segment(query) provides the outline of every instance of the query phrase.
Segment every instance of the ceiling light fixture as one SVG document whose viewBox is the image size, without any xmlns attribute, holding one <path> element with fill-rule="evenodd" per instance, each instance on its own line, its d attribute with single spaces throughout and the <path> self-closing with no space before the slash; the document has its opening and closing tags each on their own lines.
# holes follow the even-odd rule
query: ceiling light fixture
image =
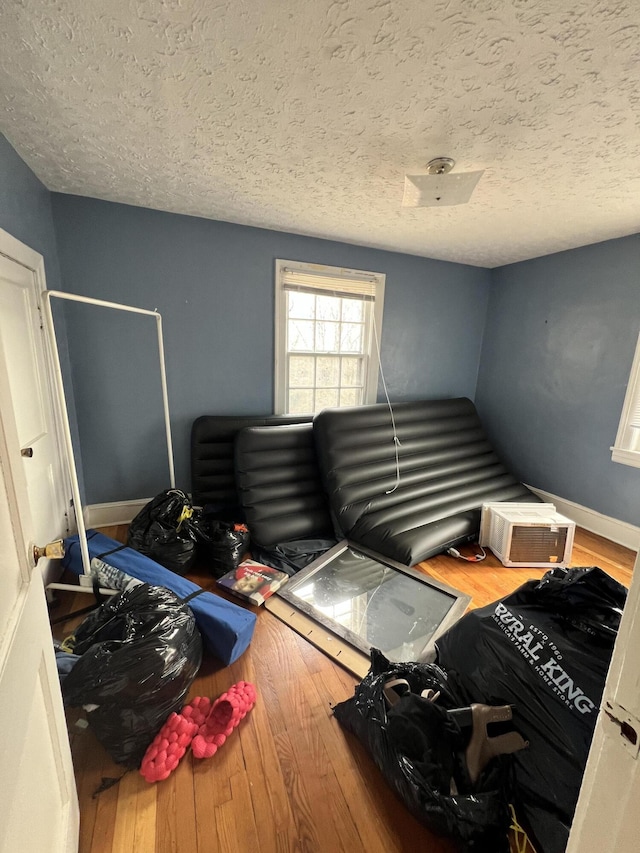
<svg viewBox="0 0 640 853">
<path fill-rule="evenodd" d="M 446 157 L 437 157 L 428 162 L 426 169 L 428 175 L 442 175 L 447 174 L 452 170 L 455 165 L 455 161 L 453 159 Z"/>
<path fill-rule="evenodd" d="M 405 175 L 405 185 L 402 206 L 407 207 L 424 207 L 451 206 L 464 204 L 469 201 L 475 187 L 484 170 L 469 172 L 450 174 L 456 162 L 450 157 L 438 157 L 429 161 L 426 167 L 426 174 L 418 175 Z"/>
</svg>

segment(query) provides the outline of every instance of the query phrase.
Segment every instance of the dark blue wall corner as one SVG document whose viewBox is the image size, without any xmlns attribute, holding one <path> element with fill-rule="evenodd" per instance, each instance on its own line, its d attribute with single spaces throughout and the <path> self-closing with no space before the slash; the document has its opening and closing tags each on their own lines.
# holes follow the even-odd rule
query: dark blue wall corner
<svg viewBox="0 0 640 853">
<path fill-rule="evenodd" d="M 530 485 L 637 526 L 640 522 L 640 470 L 612 462 L 610 448 L 614 442 L 640 325 L 640 234 L 500 268 L 494 271 L 480 368 L 476 400 L 483 421 L 514 471 Z"/>
<path fill-rule="evenodd" d="M 167 375 L 178 484 L 189 489 L 189 438 L 192 421 L 201 414 L 255 414 L 273 411 L 274 303 L 274 262 L 277 257 L 387 273 L 381 350 L 382 362 L 390 397 L 394 401 L 443 396 L 474 396 L 491 274 L 485 270 L 355 246 L 54 193 L 53 207 L 64 288 L 71 292 L 159 311 L 162 315 L 167 359 Z M 118 412 L 102 411 L 103 423 L 87 410 L 96 383 L 113 406 L 127 379 L 109 345 L 91 346 L 91 334 L 74 323 L 69 329 L 89 502 L 140 498 L 166 487 L 166 469 L 159 464 L 146 466 L 130 445 L 151 449 L 157 429 L 157 396 L 140 374 L 134 381 L 140 396 L 122 403 Z M 116 335 L 115 348 L 126 347 L 132 366 L 145 356 L 142 342 Z M 116 451 L 129 471 L 111 472 Z M 110 448 L 104 446 L 105 432 L 110 432 Z"/>
</svg>

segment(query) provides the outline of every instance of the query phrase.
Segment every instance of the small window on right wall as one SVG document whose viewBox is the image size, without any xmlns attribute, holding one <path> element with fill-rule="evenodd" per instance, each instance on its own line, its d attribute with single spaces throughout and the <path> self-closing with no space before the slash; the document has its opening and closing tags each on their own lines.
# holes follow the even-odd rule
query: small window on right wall
<svg viewBox="0 0 640 853">
<path fill-rule="evenodd" d="M 613 461 L 633 466 L 640 467 L 640 337 L 639 335 L 624 402 L 615 444 L 611 449 Z"/>
</svg>

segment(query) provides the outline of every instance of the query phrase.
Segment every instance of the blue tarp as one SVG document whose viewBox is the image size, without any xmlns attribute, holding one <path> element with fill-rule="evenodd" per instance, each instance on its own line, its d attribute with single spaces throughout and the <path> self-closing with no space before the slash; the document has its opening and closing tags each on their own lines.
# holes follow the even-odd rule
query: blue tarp
<svg viewBox="0 0 640 853">
<path fill-rule="evenodd" d="M 237 660 L 250 644 L 255 627 L 256 615 L 252 612 L 232 603 L 209 591 L 204 591 L 191 599 L 188 604 L 193 612 L 205 646 L 210 652 L 227 665 Z M 87 541 L 90 557 L 97 558 L 135 578 L 150 584 L 165 587 L 184 599 L 201 589 L 199 586 L 167 569 L 144 555 L 90 528 L 87 532 Z M 62 565 L 78 575 L 84 574 L 79 538 L 77 534 L 64 540 L 65 552 Z"/>
</svg>

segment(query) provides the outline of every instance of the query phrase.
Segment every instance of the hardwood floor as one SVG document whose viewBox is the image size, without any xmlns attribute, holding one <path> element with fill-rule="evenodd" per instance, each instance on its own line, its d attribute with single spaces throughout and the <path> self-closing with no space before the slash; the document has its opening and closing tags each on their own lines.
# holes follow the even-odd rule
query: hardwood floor
<svg viewBox="0 0 640 853">
<path fill-rule="evenodd" d="M 418 822 L 396 798 L 361 745 L 340 727 L 332 715 L 332 706 L 352 695 L 356 679 L 261 607 L 252 644 L 236 663 L 227 668 L 207 657 L 188 695 L 216 697 L 239 679 L 255 683 L 258 697 L 255 707 L 212 759 L 197 761 L 188 752 L 176 770 L 164 783 L 148 784 L 135 770 L 125 774 L 110 758 L 89 729 L 76 725 L 83 712 L 69 711 L 68 718 L 81 812 L 80 853 L 245 853 L 256 851 L 263 853 L 389 853 L 423 850 L 433 853 L 455 853 L 449 840 L 437 838 Z M 420 564 L 426 573 L 472 595 L 472 606 L 482 606 L 510 592 L 526 580 L 544 575 L 544 570 L 504 568 L 491 553 L 485 562 L 473 564 L 439 556 Z M 636 554 L 586 531 L 577 530 L 572 565 L 599 566 L 628 587 Z M 87 604 L 86 596 L 62 593 L 54 617 Z M 189 576 L 202 586 L 213 587 L 214 581 L 204 568 Z M 102 531 L 123 542 L 127 528 L 109 528 Z M 74 621 L 54 628 L 58 638 L 70 634 Z M 121 777 L 120 782 L 97 794 L 103 780 Z"/>
</svg>

